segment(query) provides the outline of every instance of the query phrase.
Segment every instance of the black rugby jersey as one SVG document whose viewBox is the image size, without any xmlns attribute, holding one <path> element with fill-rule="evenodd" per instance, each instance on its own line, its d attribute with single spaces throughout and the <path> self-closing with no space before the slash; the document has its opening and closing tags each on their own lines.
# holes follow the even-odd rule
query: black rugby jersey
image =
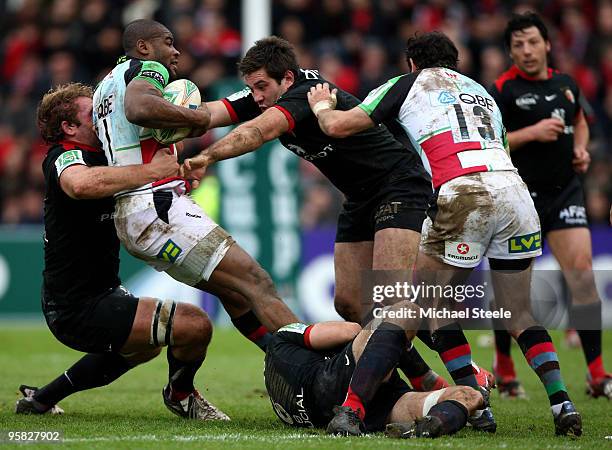
<svg viewBox="0 0 612 450">
<path fill-rule="evenodd" d="M 60 188 L 59 177 L 64 169 L 76 164 L 95 166 L 107 165 L 107 161 L 103 151 L 83 144 L 66 142 L 51 146 L 43 163 L 43 168 L 46 184 L 46 190 L 44 202 L 44 215 L 45 229 L 44 242 L 45 264 L 43 275 L 45 297 L 57 304 L 78 302 L 84 298 L 96 296 L 118 286 L 120 282 L 118 275 L 119 265 L 119 243 L 113 222 L 114 206 L 113 198 L 90 200 L 76 200 L 71 198 Z"/>
<path fill-rule="evenodd" d="M 360 200 L 369 198 L 388 182 L 409 175 L 417 174 L 425 178 L 430 179 L 418 155 L 409 142 L 399 143 L 383 124 L 344 138 L 333 138 L 328 136 L 320 129 L 317 118 L 311 111 L 307 97 L 310 88 L 326 81 L 320 77 L 317 70 L 300 69 L 300 73 L 291 87 L 279 99 L 274 106 L 285 115 L 289 123 L 289 130 L 279 137 L 280 142 L 293 153 L 312 163 L 350 200 Z M 257 105 L 248 88 L 223 100 L 234 122 L 250 120 L 262 112 Z M 337 110 L 348 110 L 358 105 L 361 101 L 338 88 L 337 99 Z M 330 89 L 337 87 L 330 83 Z"/>
<path fill-rule="evenodd" d="M 548 69 L 548 80 L 535 80 L 513 65 L 509 70 L 500 76 L 491 88 L 491 93 L 501 111 L 504 124 L 509 133 L 535 124 L 543 119 L 554 117 L 561 119 L 565 124 L 565 129 L 555 142 L 530 142 L 511 152 L 511 157 L 521 176 L 531 190 L 557 190 L 566 185 L 575 175 L 572 163 L 574 156 L 574 119 L 581 109 L 580 103 L 580 91 L 575 81 L 568 75 Z"/>
<path fill-rule="evenodd" d="M 294 323 L 286 326 L 275 332 L 267 348 L 264 372 L 265 383 L 274 411 L 281 420 L 290 425 L 309 428 L 324 426 L 330 420 L 331 406 L 328 411 L 322 411 L 319 404 L 321 400 L 317 382 L 320 382 L 319 375 L 328 360 L 339 352 L 314 350 L 309 346 L 308 338 L 311 326 L 299 323 Z M 329 392 L 325 392 L 325 396 L 330 399 L 332 404 L 341 404 L 346 394 L 352 372 L 345 374 L 337 372 L 335 382 L 336 388 Z"/>
</svg>

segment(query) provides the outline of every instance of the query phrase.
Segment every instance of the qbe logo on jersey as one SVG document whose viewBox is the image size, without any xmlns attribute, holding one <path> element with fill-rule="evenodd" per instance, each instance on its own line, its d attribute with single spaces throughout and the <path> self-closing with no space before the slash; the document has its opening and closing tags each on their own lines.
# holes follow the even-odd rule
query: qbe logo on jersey
<svg viewBox="0 0 612 450">
<path fill-rule="evenodd" d="M 457 241 L 445 241 L 445 246 L 444 259 L 449 263 L 453 265 L 473 267 L 479 263 L 481 259 L 481 245 L 475 242 Z"/>
</svg>

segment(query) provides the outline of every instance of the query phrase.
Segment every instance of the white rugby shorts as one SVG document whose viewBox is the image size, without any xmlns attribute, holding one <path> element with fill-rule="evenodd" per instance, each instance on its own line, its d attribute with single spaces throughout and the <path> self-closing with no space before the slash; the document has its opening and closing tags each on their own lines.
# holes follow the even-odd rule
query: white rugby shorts
<svg viewBox="0 0 612 450">
<path fill-rule="evenodd" d="M 119 197 L 116 201 L 115 224 L 118 236 L 129 253 L 145 262 L 159 271 L 164 271 L 177 280 L 194 287 L 202 280 L 207 280 L 221 261 L 234 241 L 222 228 L 206 215 L 202 209 L 189 197 L 172 191 L 163 191 L 163 194 L 153 192 Z M 159 202 L 159 195 L 166 195 L 166 202 Z M 158 195 L 157 210 L 153 196 Z"/>
<path fill-rule="evenodd" d="M 515 171 L 494 171 L 464 175 L 451 180 L 440 187 L 435 204 L 430 205 L 428 216 L 423 224 L 420 251 L 434 257 L 447 264 L 458 267 L 473 268 L 479 264 L 484 256 L 499 259 L 515 259 L 532 258 L 541 255 L 541 235 L 539 219 L 527 187 Z"/>
</svg>

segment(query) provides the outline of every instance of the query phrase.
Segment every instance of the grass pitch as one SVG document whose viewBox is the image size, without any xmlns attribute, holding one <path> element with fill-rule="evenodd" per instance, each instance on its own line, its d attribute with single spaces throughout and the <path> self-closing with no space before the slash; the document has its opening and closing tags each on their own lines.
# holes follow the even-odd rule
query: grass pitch
<svg viewBox="0 0 612 450">
<path fill-rule="evenodd" d="M 60 447 L 84 449 L 99 448 L 144 449 L 171 448 L 241 449 L 298 448 L 397 448 L 401 447 L 462 448 L 612 448 L 612 404 L 604 399 L 590 400 L 584 392 L 585 364 L 581 350 L 565 350 L 560 342 L 561 333 L 553 334 L 561 362 L 562 370 L 572 398 L 583 417 L 584 435 L 578 439 L 555 437 L 548 401 L 537 377 L 529 368 L 517 346 L 513 348 L 517 371 L 528 392 L 529 400 L 501 400 L 496 392 L 492 396 L 492 402 L 499 429 L 495 435 L 476 432 L 468 428 L 454 436 L 433 440 L 392 440 L 379 435 L 351 439 L 328 437 L 320 430 L 304 430 L 284 426 L 273 413 L 264 388 L 262 372 L 264 354 L 232 329 L 216 330 L 205 365 L 197 375 L 197 385 L 207 398 L 231 416 L 233 421 L 197 423 L 179 419 L 164 408 L 160 392 L 167 379 L 167 367 L 164 355 L 129 372 L 110 386 L 77 394 L 60 402 L 67 414 L 60 416 L 16 416 L 13 412 L 19 384 L 43 385 L 69 367 L 81 355 L 59 344 L 44 326 L 10 324 L 0 323 L 0 432 L 12 430 L 62 430 L 64 439 Z M 493 349 L 477 347 L 478 337 L 484 333 L 471 332 L 468 337 L 472 345 L 474 359 L 485 367 L 491 366 Z M 604 353 L 608 369 L 612 368 L 612 330 L 604 333 Z M 420 346 L 425 357 L 439 373 L 448 375 L 433 352 Z"/>
</svg>

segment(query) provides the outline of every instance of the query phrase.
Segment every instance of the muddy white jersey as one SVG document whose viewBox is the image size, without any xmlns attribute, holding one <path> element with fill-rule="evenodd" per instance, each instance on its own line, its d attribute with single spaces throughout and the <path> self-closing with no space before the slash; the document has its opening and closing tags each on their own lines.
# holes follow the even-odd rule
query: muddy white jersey
<svg viewBox="0 0 612 450">
<path fill-rule="evenodd" d="M 123 58 L 113 70 L 100 82 L 95 91 L 93 99 L 93 122 L 110 166 L 123 166 L 137 164 L 145 164 L 151 161 L 155 153 L 162 145 L 153 139 L 151 129 L 139 126 L 128 121 L 125 114 L 124 101 L 127 85 L 134 79 L 141 79 L 147 81 L 162 93 L 169 80 L 169 72 L 161 63 L 154 61 L 144 61 L 133 58 L 127 59 Z M 183 180 L 175 177 L 148 184 L 136 189 L 119 193 L 115 196 L 150 192 L 155 190 L 172 188 L 182 191 L 185 185 Z"/>
<path fill-rule="evenodd" d="M 376 124 L 395 118 L 401 125 L 419 152 L 426 168 L 431 173 L 434 189 L 454 178 L 470 173 L 490 171 L 516 171 L 510 159 L 505 132 L 499 108 L 484 87 L 468 77 L 447 68 L 428 68 L 417 72 L 396 77 L 370 92 L 367 97 L 359 106 Z"/>
</svg>

